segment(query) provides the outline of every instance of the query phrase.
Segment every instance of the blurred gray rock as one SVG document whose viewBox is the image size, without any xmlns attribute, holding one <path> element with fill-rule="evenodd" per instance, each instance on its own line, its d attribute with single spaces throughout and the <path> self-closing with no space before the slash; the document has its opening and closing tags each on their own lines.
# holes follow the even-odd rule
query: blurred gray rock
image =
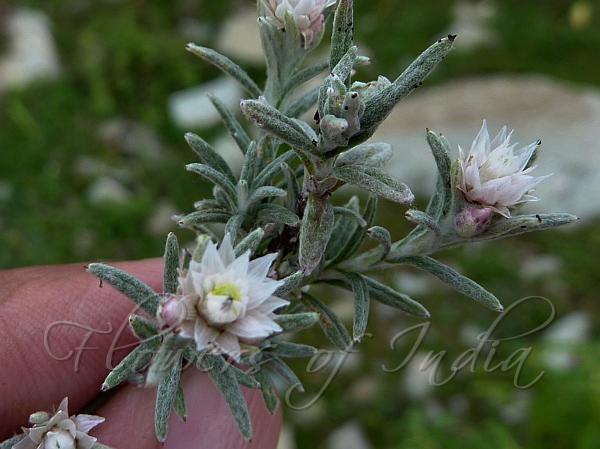
<svg viewBox="0 0 600 449">
<path fill-rule="evenodd" d="M 547 367 L 556 371 L 563 371 L 569 369 L 576 361 L 576 357 L 574 353 L 578 346 L 588 341 L 592 328 L 592 319 L 585 311 L 575 311 L 563 317 L 546 330 L 543 339 L 545 345 L 542 354 L 542 359 Z"/>
<path fill-rule="evenodd" d="M 8 88 L 25 86 L 34 81 L 45 79 L 52 79 L 59 76 L 61 69 L 51 30 L 50 20 L 43 12 L 24 8 L 18 8 L 5 19 L 6 34 L 8 47 L 6 53 L 0 56 L 0 92 Z"/>
<path fill-rule="evenodd" d="M 105 177 L 101 177 L 94 181 L 87 191 L 87 197 L 90 202 L 97 205 L 102 204 L 107 204 L 111 203 L 116 204 L 126 204 L 131 198 L 131 192 L 116 179 L 107 176 Z"/>
<path fill-rule="evenodd" d="M 476 2 L 470 1 L 462 0 L 455 3 L 453 10 L 454 20 L 448 29 L 448 33 L 456 34 L 460 37 L 456 40 L 455 47 L 458 51 L 468 52 L 480 47 L 492 45 L 497 41 L 497 37 L 491 25 L 496 12 L 493 2 L 486 0 Z"/>
<path fill-rule="evenodd" d="M 106 145 L 120 150 L 129 155 L 148 160 L 159 160 L 163 152 L 162 146 L 159 137 L 155 131 L 142 123 L 124 118 L 115 118 L 104 122 L 99 126 L 98 133 L 98 138 Z"/>
<path fill-rule="evenodd" d="M 213 93 L 217 97 L 228 107 L 235 112 L 239 112 L 239 103 L 242 97 L 242 90 L 237 82 L 228 77 L 221 77 L 206 83 L 198 87 L 188 89 L 172 94 L 169 100 L 169 111 L 171 118 L 178 127 L 185 128 L 207 128 L 215 125 L 221 121 L 220 117 L 207 95 Z"/>
<path fill-rule="evenodd" d="M 327 449 L 369 449 L 373 447 L 371 443 L 368 440 L 361 426 L 356 422 L 352 421 L 347 423 L 336 429 L 331 433 L 327 439 Z"/>
<path fill-rule="evenodd" d="M 505 124 L 515 129 L 515 140 L 525 145 L 541 137 L 543 144 L 536 171 L 538 175 L 554 173 L 552 177 L 538 186 L 537 193 L 542 201 L 528 204 L 524 210 L 535 211 L 570 212 L 586 218 L 600 213 L 600 197 L 596 193 L 600 188 L 600 140 L 597 133 L 600 128 L 600 92 L 596 89 L 575 87 L 541 76 L 496 76 L 487 78 L 462 80 L 431 88 L 419 90 L 400 103 L 373 139 L 387 141 L 394 145 L 395 153 L 391 168 L 394 175 L 407 182 L 418 195 L 430 195 L 434 184 L 435 165 L 425 140 L 425 127 L 445 134 L 456 150 L 458 144 L 467 148 L 479 129 L 483 118 L 487 119 L 489 128 L 494 132 Z"/>
<path fill-rule="evenodd" d="M 172 217 L 178 213 L 178 211 L 174 204 L 167 200 L 161 200 L 157 205 L 151 215 L 147 223 L 147 231 L 152 235 L 161 236 L 173 230 L 175 226 L 175 224 Z"/>
<path fill-rule="evenodd" d="M 245 8 L 241 8 L 230 16 L 223 25 L 218 36 L 216 46 L 218 50 L 233 59 L 240 62 L 244 62 L 256 65 L 261 65 L 265 63 L 257 21 L 256 8 L 250 7 Z"/>
</svg>

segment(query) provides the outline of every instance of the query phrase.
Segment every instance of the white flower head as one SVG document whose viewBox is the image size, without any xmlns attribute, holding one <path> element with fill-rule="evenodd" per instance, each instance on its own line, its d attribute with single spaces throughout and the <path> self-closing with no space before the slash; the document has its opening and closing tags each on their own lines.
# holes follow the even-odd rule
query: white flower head
<svg viewBox="0 0 600 449">
<path fill-rule="evenodd" d="M 468 201 L 490 208 L 505 217 L 510 217 L 510 208 L 528 201 L 538 200 L 529 194 L 534 187 L 549 176 L 534 177 L 529 174 L 536 168 L 527 166 L 541 142 L 538 141 L 517 150 L 517 143 L 511 143 L 511 138 L 513 131 L 508 132 L 507 127 L 503 127 L 494 139 L 490 139 L 485 119 L 481 129 L 472 144 L 467 154 L 459 146 L 460 156 L 459 188 Z"/>
<path fill-rule="evenodd" d="M 24 429 L 26 437 L 12 447 L 15 449 L 91 449 L 98 440 L 94 437 L 87 434 L 94 427 L 106 420 L 99 416 L 83 414 L 69 417 L 68 410 L 68 398 L 65 398 L 60 404 L 55 414 L 47 420 L 28 429 Z M 41 415 L 37 413 L 34 415 Z"/>
<path fill-rule="evenodd" d="M 160 307 L 159 314 L 165 325 L 171 327 L 183 337 L 194 339 L 198 351 L 207 350 L 216 353 L 226 354 L 239 361 L 241 351 L 240 343 L 256 343 L 273 334 L 282 331 L 281 327 L 274 321 L 274 311 L 290 303 L 273 295 L 282 282 L 267 278 L 269 270 L 277 255 L 269 254 L 250 261 L 248 252 L 236 258 L 232 246 L 228 233 L 218 249 L 212 241 L 208 243 L 200 262 L 191 261 L 188 271 L 180 273 L 178 294 L 173 296 Z"/>
<path fill-rule="evenodd" d="M 324 18 L 323 11 L 328 7 L 336 3 L 336 0 L 266 0 L 268 15 L 282 28 L 285 24 L 285 18 L 286 12 L 291 14 L 298 28 L 304 39 L 304 48 L 311 48 L 314 42 L 323 30 Z"/>
</svg>

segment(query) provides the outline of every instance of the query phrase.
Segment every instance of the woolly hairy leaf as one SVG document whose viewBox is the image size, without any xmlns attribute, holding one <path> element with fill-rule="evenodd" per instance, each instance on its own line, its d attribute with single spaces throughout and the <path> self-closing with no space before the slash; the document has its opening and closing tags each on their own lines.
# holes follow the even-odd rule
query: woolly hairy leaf
<svg viewBox="0 0 600 449">
<path fill-rule="evenodd" d="M 332 233 L 334 224 L 334 217 L 333 208 L 329 200 L 313 193 L 309 195 L 303 218 L 300 232 L 299 255 L 299 263 L 305 273 L 310 274 L 319 264 L 323 256 L 323 249 L 326 247 Z"/>
<path fill-rule="evenodd" d="M 175 294 L 178 286 L 179 253 L 179 247 L 177 239 L 174 233 L 169 233 L 166 242 L 164 256 L 164 269 L 163 292 L 166 294 Z"/>
<path fill-rule="evenodd" d="M 375 168 L 355 166 L 345 166 L 334 169 L 334 176 L 339 179 L 347 183 L 352 184 L 392 201 L 399 203 L 409 203 L 414 201 L 414 196 L 406 184 L 397 181 L 392 178 L 381 170 Z"/>
<path fill-rule="evenodd" d="M 330 308 L 314 297 L 303 291 L 303 299 L 307 305 L 309 307 L 320 314 L 319 322 L 325 334 L 336 347 L 341 350 L 346 350 L 352 346 L 352 341 L 350 336 L 344 325 Z"/>
</svg>

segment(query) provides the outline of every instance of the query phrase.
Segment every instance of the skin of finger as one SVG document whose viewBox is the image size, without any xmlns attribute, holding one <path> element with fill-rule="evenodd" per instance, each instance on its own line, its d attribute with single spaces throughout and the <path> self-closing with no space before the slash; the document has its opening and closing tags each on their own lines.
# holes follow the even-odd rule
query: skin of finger
<svg viewBox="0 0 600 449">
<path fill-rule="evenodd" d="M 84 264 L 26 268 L 0 272 L 0 383 L 0 441 L 10 436 L 26 424 L 29 414 L 36 411 L 52 411 L 64 397 L 69 396 L 70 412 L 76 412 L 96 396 L 109 369 L 131 350 L 136 341 L 127 326 L 127 317 L 136 308 L 129 299 L 106 284 L 101 289 L 98 279 L 86 272 Z M 142 261 L 111 264 L 139 277 L 157 291 L 162 289 L 162 263 L 160 258 Z M 119 346 L 128 347 L 114 352 L 110 350 Z M 78 347 L 94 348 L 77 350 Z"/>
<path fill-rule="evenodd" d="M 167 449 L 275 449 L 281 425 L 281 405 L 275 415 L 269 415 L 259 390 L 244 389 L 244 394 L 247 399 L 253 426 L 253 439 L 249 442 L 244 440 L 237 428 L 223 397 L 206 374 L 190 369 L 185 372 L 183 377 L 188 417 L 186 423 L 173 412 L 169 422 L 169 433 L 164 445 L 157 441 L 154 432 L 154 418 L 155 390 L 141 388 L 129 385 L 123 388 L 105 405 L 97 413 L 106 418 L 106 422 L 92 432 L 99 442 L 117 449 L 135 448 L 144 449 L 162 448 Z"/>
</svg>

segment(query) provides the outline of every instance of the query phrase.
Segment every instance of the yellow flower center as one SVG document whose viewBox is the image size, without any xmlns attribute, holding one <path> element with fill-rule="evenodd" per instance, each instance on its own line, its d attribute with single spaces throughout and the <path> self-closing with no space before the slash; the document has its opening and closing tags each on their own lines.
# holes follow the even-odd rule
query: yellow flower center
<svg viewBox="0 0 600 449">
<path fill-rule="evenodd" d="M 235 301 L 241 301 L 241 293 L 239 289 L 236 285 L 229 283 L 224 284 L 217 284 L 209 294 L 217 296 L 225 296 Z"/>
</svg>

